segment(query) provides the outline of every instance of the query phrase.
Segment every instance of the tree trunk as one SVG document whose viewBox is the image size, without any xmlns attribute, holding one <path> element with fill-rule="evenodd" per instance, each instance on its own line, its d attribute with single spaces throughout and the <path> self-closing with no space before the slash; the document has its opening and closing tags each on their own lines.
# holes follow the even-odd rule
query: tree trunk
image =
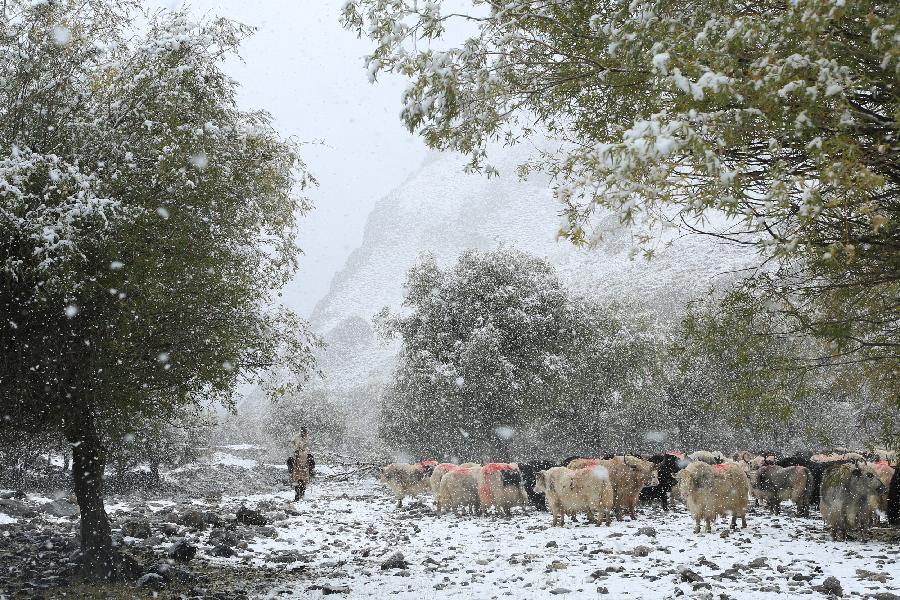
<svg viewBox="0 0 900 600">
<path fill-rule="evenodd" d="M 107 580 L 115 577 L 115 555 L 112 544 L 110 523 L 103 503 L 103 478 L 106 461 L 106 453 L 92 424 L 88 424 L 85 428 L 78 431 L 72 437 L 72 472 L 74 488 L 81 515 L 81 531 L 82 575 L 89 580 Z"/>
</svg>

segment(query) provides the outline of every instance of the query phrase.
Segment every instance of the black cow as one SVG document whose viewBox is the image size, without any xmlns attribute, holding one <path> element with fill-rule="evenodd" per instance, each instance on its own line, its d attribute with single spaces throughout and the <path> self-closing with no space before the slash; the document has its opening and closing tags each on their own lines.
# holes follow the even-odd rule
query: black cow
<svg viewBox="0 0 900 600">
<path fill-rule="evenodd" d="M 547 511 L 546 498 L 545 494 L 537 492 L 534 489 L 538 472 L 557 466 L 557 463 L 550 461 L 536 461 L 528 463 L 518 463 L 519 471 L 521 475 L 523 486 L 531 504 L 540 510 Z M 568 464 L 564 461 L 563 465 Z"/>
<path fill-rule="evenodd" d="M 653 500 L 660 500 L 664 510 L 668 510 L 668 502 L 671 491 L 677 482 L 675 476 L 682 468 L 679 457 L 669 454 L 653 455 L 649 460 L 654 463 L 659 465 L 657 472 L 659 481 L 659 484 L 655 486 L 646 486 L 640 491 L 639 500 L 645 502 L 652 503 Z"/>
<path fill-rule="evenodd" d="M 900 526 L 900 465 L 894 465 L 896 470 L 889 487 L 887 508 L 886 509 L 888 523 L 893 526 Z"/>
</svg>

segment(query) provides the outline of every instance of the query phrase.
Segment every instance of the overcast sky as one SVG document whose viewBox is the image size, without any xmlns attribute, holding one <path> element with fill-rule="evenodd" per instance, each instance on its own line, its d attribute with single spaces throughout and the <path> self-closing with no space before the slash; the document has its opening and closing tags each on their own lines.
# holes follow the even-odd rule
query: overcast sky
<svg viewBox="0 0 900 600">
<path fill-rule="evenodd" d="M 324 144 L 305 146 L 303 156 L 320 185 L 309 193 L 316 207 L 303 221 L 301 243 L 304 252 L 299 273 L 286 292 L 286 302 L 305 317 L 327 290 L 332 276 L 361 240 L 364 222 L 374 203 L 399 184 L 418 167 L 427 152 L 421 140 L 408 133 L 399 121 L 400 97 L 406 83 L 398 79 L 382 79 L 375 85 L 369 84 L 362 58 L 370 46 L 339 26 L 339 12 L 344 0 L 202 0 L 187 2 L 174 0 L 154 0 L 149 4 L 172 9 L 188 5 L 193 13 L 228 17 L 259 28 L 257 32 L 242 48 L 243 63 L 232 61 L 226 69 L 242 85 L 238 100 L 244 108 L 264 108 L 274 115 L 276 128 L 285 136 L 295 136 L 302 140 L 321 140 Z"/>
</svg>

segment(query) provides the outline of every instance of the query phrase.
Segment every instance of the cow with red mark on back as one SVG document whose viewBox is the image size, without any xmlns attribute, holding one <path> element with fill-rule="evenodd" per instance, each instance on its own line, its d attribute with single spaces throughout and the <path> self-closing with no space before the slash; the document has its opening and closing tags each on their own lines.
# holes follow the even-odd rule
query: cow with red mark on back
<svg viewBox="0 0 900 600">
<path fill-rule="evenodd" d="M 480 468 L 479 497 L 482 509 L 486 510 L 491 507 L 495 507 L 498 512 L 507 516 L 511 516 L 511 507 L 516 506 L 524 506 L 528 501 L 522 485 L 522 475 L 515 463 L 489 463 Z"/>
<path fill-rule="evenodd" d="M 480 514 L 481 508 L 479 494 L 480 466 L 472 467 L 455 467 L 447 472 L 441 477 L 435 497 L 438 515 L 443 511 L 460 512 L 464 515 L 467 511 L 473 514 Z"/>
<path fill-rule="evenodd" d="M 733 462 L 729 462 L 712 465 L 702 461 L 696 461 L 687 465 L 677 476 L 679 491 L 695 521 L 694 533 L 699 533 L 701 529 L 701 522 L 705 522 L 707 533 L 712 531 L 712 522 L 720 515 L 731 513 L 731 528 L 735 529 L 738 517 L 742 522 L 742 527 L 747 527 L 746 516 L 748 505 L 749 482 L 741 466 Z"/>
</svg>

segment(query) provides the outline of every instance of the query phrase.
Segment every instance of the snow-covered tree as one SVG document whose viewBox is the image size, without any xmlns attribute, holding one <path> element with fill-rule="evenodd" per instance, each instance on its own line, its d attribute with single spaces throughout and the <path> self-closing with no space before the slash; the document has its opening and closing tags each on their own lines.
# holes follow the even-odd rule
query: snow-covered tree
<svg viewBox="0 0 900 600">
<path fill-rule="evenodd" d="M 594 242 L 593 215 L 607 209 L 636 226 L 647 251 L 652 253 L 658 224 L 670 224 L 758 247 L 763 261 L 775 257 L 783 268 L 759 280 L 768 284 L 761 294 L 794 318 L 789 326 L 829 340 L 828 355 L 870 364 L 869 377 L 898 392 L 900 264 L 900 92 L 900 15 L 895 0 L 671 3 L 665 0 L 429 0 L 349 0 L 343 10 L 344 26 L 371 40 L 375 48 L 366 59 L 370 80 L 384 72 L 398 73 L 411 80 L 403 98 L 402 120 L 433 148 L 458 150 L 471 156 L 471 166 L 492 173 L 485 150 L 492 141 L 519 143 L 536 131 L 559 141 L 557 147 L 536 157 L 522 169 L 541 169 L 555 176 L 557 196 L 566 221 L 560 233 L 576 242 Z"/>
<path fill-rule="evenodd" d="M 94 0 L 39 2 L 9 0 L 0 4 L 0 394 L 0 427 L 31 432 L 61 432 L 72 446 L 74 489 L 81 511 L 82 565 L 87 576 L 105 578 L 116 573 L 102 486 L 107 444 L 149 420 L 164 420 L 184 407 L 211 401 L 230 402 L 237 384 L 276 364 L 295 384 L 303 380 L 312 362 L 312 338 L 303 322 L 275 305 L 275 291 L 289 280 L 296 264 L 295 220 L 309 206 L 298 191 L 310 181 L 294 146 L 278 137 L 265 113 L 240 111 L 235 102 L 235 83 L 222 72 L 221 63 L 250 31 L 225 19 L 195 23 L 179 12 L 139 16 L 138 3 Z"/>
<path fill-rule="evenodd" d="M 615 415 L 617 425 L 640 426 L 628 409 L 651 393 L 657 363 L 650 332 L 632 332 L 612 312 L 572 296 L 547 262 L 513 249 L 503 248 L 491 252 L 467 251 L 451 269 L 442 270 L 431 256 L 425 256 L 408 273 L 404 311 L 400 315 L 380 314 L 380 326 L 386 333 L 399 335 L 403 344 L 393 383 L 386 390 L 382 405 L 381 436 L 389 445 L 409 453 L 471 459 L 507 459 L 527 453 L 609 445 L 623 431 L 603 417 Z"/>
</svg>

